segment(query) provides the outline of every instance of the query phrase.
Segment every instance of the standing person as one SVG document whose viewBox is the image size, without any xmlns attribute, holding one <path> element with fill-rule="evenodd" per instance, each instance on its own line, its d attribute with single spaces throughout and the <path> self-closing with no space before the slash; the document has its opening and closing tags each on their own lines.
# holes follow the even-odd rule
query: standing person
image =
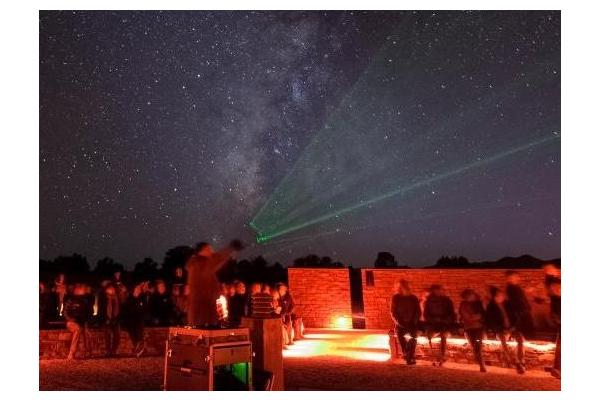
<svg viewBox="0 0 600 400">
<path fill-rule="evenodd" d="M 39 281 L 39 328 L 43 329 L 47 328 L 49 321 L 55 319 L 56 310 L 57 308 L 56 304 L 55 297 L 48 289 L 45 283 Z"/>
<path fill-rule="evenodd" d="M 174 284 L 172 288 L 172 301 L 175 312 L 175 323 L 179 325 L 186 325 L 187 317 L 188 301 L 189 287 L 186 285 L 176 285 Z"/>
<path fill-rule="evenodd" d="M 293 299 L 291 295 L 288 290 L 288 286 L 283 283 L 277 284 L 277 291 L 279 295 L 278 304 L 281 309 L 280 313 L 282 318 L 282 322 L 285 330 L 287 334 L 287 342 L 284 344 L 291 345 L 294 339 L 293 334 L 293 323 L 292 318 L 295 306 Z"/>
<path fill-rule="evenodd" d="M 173 287 L 178 286 L 182 287 L 181 286 L 185 285 L 186 282 L 184 274 L 184 270 L 183 267 L 177 266 L 179 267 L 176 267 L 173 273 L 172 282 Z"/>
<path fill-rule="evenodd" d="M 262 293 L 270 295 L 273 295 L 271 286 L 267 283 L 263 283 L 262 286 Z"/>
<path fill-rule="evenodd" d="M 510 323 L 505 306 L 506 297 L 504 292 L 499 287 L 491 286 L 489 290 L 490 300 L 487 306 L 485 316 L 485 325 L 487 330 L 500 341 L 504 359 L 506 366 L 510 368 L 513 364 L 513 357 L 508 347 L 507 340 L 510 334 Z"/>
<path fill-rule="evenodd" d="M 440 353 L 438 359 L 438 363 L 434 362 L 433 365 L 442 366 L 446 361 L 445 356 L 447 345 L 447 337 L 452 327 L 456 320 L 456 316 L 453 304 L 450 298 L 443 293 L 443 289 L 441 285 L 433 284 L 430 289 L 430 294 L 425 303 L 424 313 L 427 330 L 427 334 L 431 347 L 431 340 L 435 334 L 439 334 L 441 340 L 440 347 Z"/>
<path fill-rule="evenodd" d="M 219 320 L 217 309 L 217 301 L 220 297 L 220 286 L 216 274 L 221 267 L 243 247 L 242 243 L 238 240 L 233 240 L 229 246 L 217 252 L 207 243 L 199 243 L 195 249 L 195 253 L 191 256 L 186 265 L 188 277 L 187 281 L 190 288 L 188 323 L 192 326 L 218 326 Z"/>
<path fill-rule="evenodd" d="M 546 285 L 548 289 L 548 293 L 550 298 L 550 311 L 551 319 L 557 330 L 556 344 L 553 367 L 550 372 L 555 378 L 560 379 L 561 377 L 561 281 L 560 277 L 555 277 L 551 279 L 548 279 Z"/>
<path fill-rule="evenodd" d="M 100 310 L 100 315 L 104 331 L 106 352 L 105 357 L 112 357 L 116 355 L 120 342 L 120 320 L 121 304 L 119 300 L 116 288 L 112 284 L 108 284 L 104 290 L 104 295 L 102 299 Z"/>
<path fill-rule="evenodd" d="M 251 286 L 248 308 L 247 309 L 247 315 L 251 317 L 271 317 L 273 314 L 273 299 L 271 295 L 262 292 L 262 288 L 260 283 L 253 283 Z"/>
<path fill-rule="evenodd" d="M 57 304 L 56 315 L 58 317 L 62 317 L 64 313 L 64 300 L 67 293 L 67 285 L 66 278 L 64 273 L 60 273 L 54 280 L 54 284 L 52 290 L 56 297 L 56 306 Z"/>
<path fill-rule="evenodd" d="M 234 289 L 234 294 L 230 297 L 229 302 L 229 322 L 232 327 L 238 327 L 241 322 L 241 318 L 245 315 L 246 299 L 246 288 L 244 283 L 240 281 L 234 281 L 233 285 Z"/>
<path fill-rule="evenodd" d="M 174 318 L 174 306 L 170 295 L 168 294 L 165 282 L 161 280 L 157 280 L 155 284 L 155 291 L 151 296 L 149 305 L 153 326 L 168 326 L 172 325 Z"/>
<path fill-rule="evenodd" d="M 525 373 L 524 356 L 524 345 L 525 337 L 533 332 L 533 320 L 531 312 L 531 307 L 524 291 L 520 285 L 520 276 L 516 271 L 508 270 L 506 274 L 507 283 L 506 290 L 507 299 L 505 305 L 510 324 L 511 336 L 517 341 L 517 346 L 516 369 L 519 374 Z"/>
<path fill-rule="evenodd" d="M 419 300 L 415 295 L 411 293 L 410 286 L 406 280 L 395 281 L 394 288 L 394 295 L 392 296 L 390 314 L 395 326 L 395 332 L 407 365 L 412 365 L 416 364 L 415 353 L 417 342 L 417 335 L 418 325 L 421 315 L 421 309 Z M 410 339 L 407 341 L 405 335 L 409 335 Z"/>
<path fill-rule="evenodd" d="M 139 283 L 134 288 L 130 296 L 128 297 L 123 305 L 123 309 L 121 314 L 123 327 L 127 332 L 133 345 L 133 352 L 137 357 L 141 357 L 145 350 L 144 333 L 144 326 L 148 303 L 146 298 L 144 295 L 145 283 Z"/>
<path fill-rule="evenodd" d="M 249 290 L 246 297 L 245 314 L 246 316 L 251 317 L 252 315 L 252 300 L 253 296 L 257 296 L 256 295 L 261 293 L 261 284 L 256 282 L 252 282 L 250 285 Z"/>
<path fill-rule="evenodd" d="M 112 284 L 114 287 L 118 298 L 121 305 L 125 302 L 128 296 L 128 291 L 126 286 L 122 280 L 122 271 L 118 269 L 113 273 Z"/>
<path fill-rule="evenodd" d="M 79 345 L 79 342 L 82 341 L 84 358 L 88 358 L 88 351 L 85 327 L 89 317 L 88 312 L 89 308 L 84 290 L 79 284 L 74 289 L 73 294 L 67 295 L 64 298 L 64 304 L 63 311 L 66 321 L 66 327 L 72 335 L 70 347 L 67 359 L 70 360 L 74 359 Z"/>
<path fill-rule="evenodd" d="M 476 292 L 471 289 L 465 289 L 461 294 L 462 300 L 459 307 L 459 319 L 463 326 L 466 337 L 473 351 L 474 357 L 480 368 L 480 372 L 486 372 L 486 369 L 482 354 L 482 349 L 484 332 L 485 312 L 483 304 Z"/>
</svg>

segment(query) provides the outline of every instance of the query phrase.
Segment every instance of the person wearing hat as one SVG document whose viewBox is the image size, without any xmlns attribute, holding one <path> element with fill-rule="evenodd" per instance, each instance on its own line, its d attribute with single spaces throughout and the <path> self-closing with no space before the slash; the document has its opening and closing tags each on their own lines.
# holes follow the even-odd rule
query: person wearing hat
<svg viewBox="0 0 600 400">
<path fill-rule="evenodd" d="M 437 284 L 433 284 L 430 289 L 430 294 L 425 302 L 424 313 L 428 339 L 431 347 L 431 341 L 434 335 L 438 334 L 441 340 L 438 361 L 433 363 L 434 366 L 442 366 L 446 360 L 445 356 L 447 345 L 447 337 L 456 320 L 456 316 L 452 300 L 444 294 L 442 286 Z"/>
</svg>

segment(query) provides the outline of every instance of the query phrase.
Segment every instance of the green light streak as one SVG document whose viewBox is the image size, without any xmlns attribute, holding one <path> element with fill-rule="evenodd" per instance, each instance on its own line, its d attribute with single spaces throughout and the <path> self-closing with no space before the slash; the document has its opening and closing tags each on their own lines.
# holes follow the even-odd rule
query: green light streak
<svg viewBox="0 0 600 400">
<path fill-rule="evenodd" d="M 395 196 L 402 195 L 419 188 L 463 173 L 476 168 L 499 161 L 503 159 L 522 152 L 560 139 L 560 135 L 555 135 L 541 139 L 516 147 L 494 155 L 485 159 L 474 161 L 457 168 L 435 176 L 397 189 L 369 199 L 363 202 L 351 205 L 317 217 L 308 220 L 302 223 L 291 226 L 287 228 L 268 233 L 262 232 L 258 234 L 257 243 L 263 243 L 280 236 L 309 227 L 354 211 L 385 200 Z"/>
</svg>

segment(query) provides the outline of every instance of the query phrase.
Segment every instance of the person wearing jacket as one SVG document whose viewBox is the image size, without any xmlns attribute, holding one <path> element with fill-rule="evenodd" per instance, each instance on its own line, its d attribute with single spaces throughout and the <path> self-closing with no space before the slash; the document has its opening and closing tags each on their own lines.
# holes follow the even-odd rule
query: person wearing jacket
<svg viewBox="0 0 600 400">
<path fill-rule="evenodd" d="M 229 322 L 232 327 L 237 327 L 240 325 L 242 317 L 245 316 L 246 302 L 246 289 L 245 284 L 241 281 L 234 281 L 233 285 L 235 289 L 235 293 L 230 297 L 229 302 Z"/>
<path fill-rule="evenodd" d="M 482 354 L 482 343 L 484 334 L 485 320 L 485 312 L 483 304 L 476 292 L 471 289 L 465 289 L 461 294 L 462 300 L 459 307 L 459 322 L 462 323 L 466 337 L 472 349 L 474 355 L 475 361 L 479 364 L 480 372 L 486 372 L 486 369 Z"/>
<path fill-rule="evenodd" d="M 195 252 L 189 259 L 186 264 L 187 278 L 187 282 L 189 286 L 189 299 L 188 322 L 189 326 L 219 326 L 219 316 L 217 310 L 217 300 L 221 297 L 220 286 L 216 273 L 223 265 L 236 255 L 237 252 L 243 249 L 242 243 L 238 240 L 233 240 L 229 246 L 217 252 L 213 250 L 212 246 L 207 243 L 200 243 L 196 245 Z"/>
<path fill-rule="evenodd" d="M 175 308 L 171 296 L 168 294 L 165 282 L 161 280 L 157 280 L 155 284 L 155 292 L 150 297 L 149 307 L 152 320 L 152 325 L 157 326 L 168 326 L 172 325 L 175 319 Z"/>
<path fill-rule="evenodd" d="M 524 358 L 524 345 L 525 337 L 533 332 L 533 320 L 531 312 L 531 307 L 524 291 L 520 285 L 520 277 L 516 271 L 506 271 L 506 277 L 507 281 L 506 292 L 507 300 L 506 298 L 505 306 L 508 316 L 510 324 L 511 336 L 517 341 L 517 346 L 516 369 L 519 374 L 525 373 Z"/>
<path fill-rule="evenodd" d="M 510 368 L 513 364 L 512 356 L 507 343 L 507 340 L 510 334 L 510 323 L 505 306 L 506 297 L 504 292 L 499 287 L 491 286 L 489 290 L 490 301 L 487 306 L 485 316 L 485 325 L 487 330 L 500 341 L 503 355 L 506 366 Z"/>
<path fill-rule="evenodd" d="M 456 316 L 452 301 L 448 296 L 444 295 L 442 286 L 436 284 L 431 286 L 429 295 L 425 303 L 424 311 L 425 321 L 427 328 L 427 335 L 430 345 L 432 339 L 435 334 L 439 334 L 441 340 L 440 347 L 440 352 L 438 362 L 434 362 L 433 365 L 442 366 L 446 360 L 445 356 L 447 345 L 447 337 L 456 320 Z"/>
<path fill-rule="evenodd" d="M 120 342 L 120 335 L 121 303 L 118 296 L 117 289 L 112 284 L 108 284 L 104 289 L 103 295 L 100 302 L 99 312 L 104 332 L 105 339 L 106 357 L 112 357 L 116 355 Z"/>
<path fill-rule="evenodd" d="M 278 283 L 277 288 L 278 298 L 277 303 L 280 308 L 280 314 L 282 318 L 283 327 L 286 334 L 284 337 L 284 342 L 286 338 L 288 340 L 283 344 L 287 345 L 292 345 L 294 338 L 293 329 L 293 325 L 295 317 L 294 313 L 295 305 L 292 297 L 288 290 L 287 284 L 282 283 Z"/>
<path fill-rule="evenodd" d="M 68 361 L 74 359 L 80 342 L 82 340 L 84 357 L 87 358 L 88 354 L 87 341 L 85 327 L 89 317 L 87 299 L 83 288 L 78 284 L 74 289 L 72 296 L 68 294 L 64 296 L 63 314 L 66 320 L 66 328 L 72 333 L 72 337 L 69 352 L 67 357 Z"/>
<path fill-rule="evenodd" d="M 409 284 L 405 279 L 394 283 L 394 295 L 392 295 L 390 312 L 394 327 L 395 333 L 407 365 L 412 365 L 416 364 L 415 353 L 417 342 L 417 335 L 418 325 L 421 315 L 421 310 L 419 300 L 415 295 L 411 293 Z M 405 339 L 407 334 L 410 339 Z"/>
<path fill-rule="evenodd" d="M 555 277 L 551 279 L 547 279 L 546 284 L 550 300 L 550 313 L 551 319 L 557 330 L 556 344 L 553 367 L 550 372 L 555 378 L 560 379 L 561 377 L 561 281 L 560 277 Z"/>
<path fill-rule="evenodd" d="M 135 286 L 130 296 L 125 301 L 121 315 L 123 327 L 127 332 L 133 345 L 133 352 L 137 357 L 141 357 L 145 350 L 144 333 L 144 324 L 148 306 L 146 297 L 144 295 L 145 283 L 141 283 Z"/>
</svg>

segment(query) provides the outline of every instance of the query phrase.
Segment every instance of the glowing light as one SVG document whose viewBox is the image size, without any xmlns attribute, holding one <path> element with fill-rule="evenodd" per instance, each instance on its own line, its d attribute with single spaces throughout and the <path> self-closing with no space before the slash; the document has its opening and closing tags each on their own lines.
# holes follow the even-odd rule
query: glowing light
<svg viewBox="0 0 600 400">
<path fill-rule="evenodd" d="M 96 294 L 95 299 L 93 306 L 93 315 L 96 316 L 98 315 L 99 307 L 99 298 L 98 294 Z"/>
<path fill-rule="evenodd" d="M 350 317 L 344 316 L 340 316 L 334 319 L 333 327 L 335 328 L 342 329 L 347 329 L 352 328 L 352 320 Z"/>
<path fill-rule="evenodd" d="M 536 342 L 524 341 L 524 347 L 540 352 L 553 352 L 556 346 L 555 343 L 547 342 L 539 343 L 541 342 Z M 446 339 L 449 345 L 460 346 L 468 346 L 468 341 L 464 338 L 451 337 Z M 484 339 L 483 344 L 487 346 L 492 346 L 501 347 L 501 341 L 494 339 Z M 429 344 L 428 338 L 424 336 L 420 336 L 416 339 L 418 344 L 424 346 Z M 507 344 L 511 347 L 517 347 L 517 341 L 508 341 Z M 435 337 L 430 341 L 433 343 L 440 343 L 441 339 L 439 337 Z M 410 339 L 409 335 L 404 338 Z"/>
<path fill-rule="evenodd" d="M 221 320 L 227 319 L 228 315 L 227 300 L 224 295 L 221 295 L 216 301 L 217 312 Z"/>
</svg>

